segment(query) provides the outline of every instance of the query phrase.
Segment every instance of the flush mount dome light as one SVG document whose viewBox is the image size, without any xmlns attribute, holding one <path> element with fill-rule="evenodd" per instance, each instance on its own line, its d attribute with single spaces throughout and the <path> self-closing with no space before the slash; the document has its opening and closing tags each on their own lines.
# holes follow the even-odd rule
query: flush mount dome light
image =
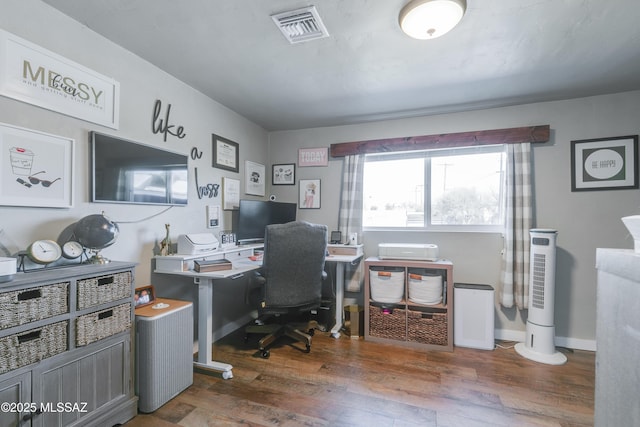
<svg viewBox="0 0 640 427">
<path fill-rule="evenodd" d="M 408 36 L 418 39 L 431 39 L 439 37 L 445 34 L 455 27 L 461 21 L 466 9 L 466 0 L 412 0 L 406 5 L 402 9 L 399 16 L 399 22 L 402 29 Z"/>
</svg>

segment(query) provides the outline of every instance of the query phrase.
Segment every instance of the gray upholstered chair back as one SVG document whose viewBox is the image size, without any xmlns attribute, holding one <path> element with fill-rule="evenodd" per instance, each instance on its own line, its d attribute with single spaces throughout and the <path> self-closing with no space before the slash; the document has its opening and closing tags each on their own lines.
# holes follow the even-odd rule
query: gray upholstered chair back
<svg viewBox="0 0 640 427">
<path fill-rule="evenodd" d="M 270 225 L 266 227 L 265 236 L 263 265 L 262 274 L 266 280 L 264 292 L 264 309 L 275 308 L 288 308 L 312 306 L 320 305 L 322 290 L 322 282 L 327 244 L 327 227 L 302 221 L 296 221 L 285 224 Z"/>
</svg>

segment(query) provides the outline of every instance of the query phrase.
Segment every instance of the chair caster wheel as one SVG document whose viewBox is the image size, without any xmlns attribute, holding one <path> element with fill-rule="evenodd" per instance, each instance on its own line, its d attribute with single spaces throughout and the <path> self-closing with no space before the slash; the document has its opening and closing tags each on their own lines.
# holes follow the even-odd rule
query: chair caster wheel
<svg viewBox="0 0 640 427">
<path fill-rule="evenodd" d="M 312 328 L 308 330 L 308 335 L 313 336 L 314 336 L 315 330 Z"/>
<path fill-rule="evenodd" d="M 268 350 L 262 350 L 261 355 L 261 357 L 266 359 L 270 357 L 270 351 Z"/>
<path fill-rule="evenodd" d="M 310 353 L 311 347 L 310 345 L 306 345 L 306 348 L 304 352 L 306 353 Z"/>
</svg>

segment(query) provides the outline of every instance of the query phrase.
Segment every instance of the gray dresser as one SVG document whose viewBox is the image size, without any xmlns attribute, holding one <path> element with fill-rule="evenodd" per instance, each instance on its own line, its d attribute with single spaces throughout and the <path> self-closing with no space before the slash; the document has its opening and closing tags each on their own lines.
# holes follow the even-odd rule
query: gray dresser
<svg viewBox="0 0 640 427">
<path fill-rule="evenodd" d="M 132 335 L 133 315 L 134 263 L 113 262 L 105 265 L 84 265 L 16 274 L 14 281 L 0 284 L 0 401 L 3 405 L 0 415 L 0 426 L 113 426 L 133 418 L 137 412 L 137 398 L 134 393 Z"/>
</svg>

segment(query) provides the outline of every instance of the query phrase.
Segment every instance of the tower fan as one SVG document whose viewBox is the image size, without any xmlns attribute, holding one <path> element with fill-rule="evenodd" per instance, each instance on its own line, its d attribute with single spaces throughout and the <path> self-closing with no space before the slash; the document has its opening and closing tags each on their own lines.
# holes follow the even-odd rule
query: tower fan
<svg viewBox="0 0 640 427">
<path fill-rule="evenodd" d="M 526 337 L 525 342 L 516 344 L 515 349 L 521 356 L 537 362 L 555 365 L 563 365 L 567 360 L 566 356 L 555 349 L 554 303 L 555 295 L 555 277 L 556 243 L 557 231 L 548 229 L 531 229 L 530 234 L 531 239 L 530 262 L 530 277 L 528 309 L 528 316 L 526 324 Z"/>
</svg>

